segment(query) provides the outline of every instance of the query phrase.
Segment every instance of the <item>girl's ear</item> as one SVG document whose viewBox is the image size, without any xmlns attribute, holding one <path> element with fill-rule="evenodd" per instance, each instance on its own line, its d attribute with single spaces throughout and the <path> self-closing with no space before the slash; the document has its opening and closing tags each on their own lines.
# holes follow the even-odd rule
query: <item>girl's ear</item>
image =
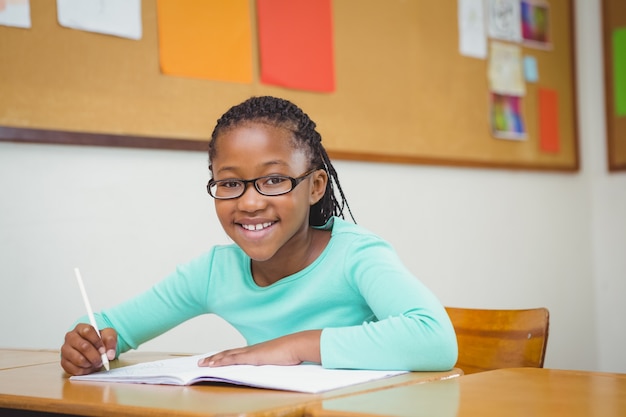
<svg viewBox="0 0 626 417">
<path fill-rule="evenodd" d="M 328 181 L 328 175 L 325 170 L 319 169 L 312 174 L 310 198 L 310 204 L 311 206 L 315 204 L 322 199 L 326 190 L 326 186 Z"/>
</svg>

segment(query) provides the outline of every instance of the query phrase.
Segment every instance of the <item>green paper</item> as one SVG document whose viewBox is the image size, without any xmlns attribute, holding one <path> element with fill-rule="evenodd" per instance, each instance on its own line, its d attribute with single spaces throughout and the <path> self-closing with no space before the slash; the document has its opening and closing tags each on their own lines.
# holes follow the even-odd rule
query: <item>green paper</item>
<svg viewBox="0 0 626 417">
<path fill-rule="evenodd" d="M 615 112 L 618 117 L 622 116 L 626 116 L 626 27 L 617 29 L 613 33 L 613 70 L 614 86 Z"/>
</svg>

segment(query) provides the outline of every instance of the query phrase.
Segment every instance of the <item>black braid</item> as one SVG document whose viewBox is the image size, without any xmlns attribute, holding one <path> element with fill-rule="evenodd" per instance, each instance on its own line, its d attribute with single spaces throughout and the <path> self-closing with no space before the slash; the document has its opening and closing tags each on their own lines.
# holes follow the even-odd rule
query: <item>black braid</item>
<svg viewBox="0 0 626 417">
<path fill-rule="evenodd" d="M 286 100 L 269 96 L 261 97 L 253 97 L 231 108 L 219 118 L 213 131 L 209 145 L 209 162 L 214 159 L 216 152 L 215 139 L 222 133 L 229 129 L 251 121 L 265 123 L 287 129 L 293 133 L 295 143 L 300 147 L 305 150 L 310 162 L 310 168 L 324 169 L 329 176 L 324 197 L 310 208 L 309 224 L 313 226 L 323 225 L 333 216 L 344 218 L 344 208 L 347 208 L 351 218 L 356 223 L 344 193 L 340 185 L 338 175 L 331 162 L 326 151 L 321 142 L 321 135 L 317 132 L 315 123 L 296 105 Z M 337 200 L 335 193 L 336 186 L 341 202 Z"/>
</svg>

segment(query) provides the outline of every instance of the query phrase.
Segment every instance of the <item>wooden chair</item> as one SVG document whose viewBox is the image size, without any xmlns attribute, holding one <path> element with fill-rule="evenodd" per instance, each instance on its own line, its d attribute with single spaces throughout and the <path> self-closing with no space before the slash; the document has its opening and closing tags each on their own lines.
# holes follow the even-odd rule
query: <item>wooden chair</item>
<svg viewBox="0 0 626 417">
<path fill-rule="evenodd" d="M 540 308 L 516 310 L 494 310 L 446 307 L 457 335 L 459 354 L 456 367 L 461 369 L 467 374 L 501 368 L 520 367 L 543 367 L 549 329 L 549 311 L 545 308 Z"/>
</svg>

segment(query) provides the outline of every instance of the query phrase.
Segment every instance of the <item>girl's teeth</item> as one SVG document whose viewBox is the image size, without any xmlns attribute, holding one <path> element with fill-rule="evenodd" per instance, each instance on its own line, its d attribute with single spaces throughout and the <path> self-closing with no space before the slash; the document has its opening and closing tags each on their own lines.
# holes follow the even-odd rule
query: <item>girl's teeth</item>
<svg viewBox="0 0 626 417">
<path fill-rule="evenodd" d="M 261 230 L 271 225 L 270 221 L 266 223 L 253 225 L 242 225 L 242 226 L 244 229 L 253 231 L 256 230 Z"/>
</svg>

